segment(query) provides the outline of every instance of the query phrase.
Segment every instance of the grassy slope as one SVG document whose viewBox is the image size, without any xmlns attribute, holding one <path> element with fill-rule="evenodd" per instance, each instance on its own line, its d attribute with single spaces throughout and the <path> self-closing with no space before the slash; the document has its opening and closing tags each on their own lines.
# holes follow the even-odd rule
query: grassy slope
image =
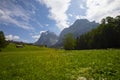
<svg viewBox="0 0 120 80">
<path fill-rule="evenodd" d="M 107 50 L 90 50 L 72 51 L 59 50 L 44 48 L 42 48 L 34 46 L 26 46 L 23 48 L 15 48 L 15 46 L 14 44 L 10 44 L 5 50 L 4 48 L 2 52 L 0 52 L 0 80 L 75 80 L 79 78 L 77 77 L 85 77 L 89 80 L 92 80 L 92 78 L 95 80 L 100 80 L 104 79 L 111 80 L 119 80 L 120 78 L 120 57 L 119 59 L 120 54 L 120 50 L 111 49 Z"/>
</svg>

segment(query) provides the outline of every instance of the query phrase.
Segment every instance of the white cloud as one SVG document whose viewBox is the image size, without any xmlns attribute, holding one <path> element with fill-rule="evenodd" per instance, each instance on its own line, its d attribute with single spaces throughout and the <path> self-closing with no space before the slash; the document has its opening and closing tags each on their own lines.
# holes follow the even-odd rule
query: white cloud
<svg viewBox="0 0 120 80">
<path fill-rule="evenodd" d="M 11 35 L 7 35 L 5 36 L 6 40 L 19 40 L 20 38 L 21 37 L 14 35 L 16 36 Z"/>
<path fill-rule="evenodd" d="M 106 16 L 110 16 L 115 17 L 115 16 L 120 14 L 120 0 L 86 0 L 86 5 L 87 9 L 86 16 L 89 20 L 96 20 L 98 22 L 103 18 L 108 17 Z"/>
<path fill-rule="evenodd" d="M 82 3 L 80 6 L 81 9 L 85 9 L 85 8 Z"/>
<path fill-rule="evenodd" d="M 36 42 L 39 38 L 40 38 L 41 34 L 47 32 L 45 31 L 40 31 L 40 33 L 31 37 L 34 39 L 35 39 Z"/>
<path fill-rule="evenodd" d="M 40 38 L 40 34 L 39 35 L 35 35 L 31 37 L 36 40 Z"/>
<path fill-rule="evenodd" d="M 76 19 L 80 19 L 80 16 L 78 15 L 75 16 Z"/>
<path fill-rule="evenodd" d="M 32 29 L 33 31 L 33 27 L 29 24 L 30 16 L 27 11 L 28 10 L 23 9 L 20 5 L 16 4 L 15 5 L 12 1 L 8 0 L 3 0 L 5 1 L 1 1 L 0 6 L 0 22 L 4 23 L 8 23 L 15 24 L 15 25 L 24 29 Z M 18 18 L 22 19 L 20 20 L 16 19 Z"/>
<path fill-rule="evenodd" d="M 69 13 L 68 16 L 73 17 L 73 15 Z"/>
<path fill-rule="evenodd" d="M 40 35 L 43 33 L 47 32 L 45 31 L 40 31 Z"/>
<path fill-rule="evenodd" d="M 56 22 L 57 28 L 58 26 L 61 30 L 67 27 L 68 27 L 67 21 L 68 19 L 68 15 L 67 17 L 66 11 L 68 10 L 70 3 L 71 0 L 39 0 L 39 2 L 44 4 L 48 7 L 46 8 L 49 8 L 49 12 L 50 14 L 48 16 L 49 18 L 55 20 Z"/>
<path fill-rule="evenodd" d="M 76 14 L 75 19 L 85 19 L 87 17 L 85 16 L 77 15 Z"/>
</svg>

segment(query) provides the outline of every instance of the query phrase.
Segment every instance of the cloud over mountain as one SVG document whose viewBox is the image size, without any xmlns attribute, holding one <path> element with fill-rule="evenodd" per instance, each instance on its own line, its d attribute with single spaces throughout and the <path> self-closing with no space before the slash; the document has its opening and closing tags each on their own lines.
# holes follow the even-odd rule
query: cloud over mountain
<svg viewBox="0 0 120 80">
<path fill-rule="evenodd" d="M 71 0 L 39 0 L 41 4 L 42 2 L 44 4 L 48 7 L 46 8 L 49 8 L 49 13 L 48 17 L 51 19 L 55 20 L 56 22 L 56 26 L 60 28 L 60 29 L 64 29 L 64 28 L 68 27 L 68 21 L 67 23 L 68 17 L 66 13 L 67 9 L 68 10 L 70 3 Z"/>
<path fill-rule="evenodd" d="M 58 37 L 55 33 L 48 31 L 43 31 L 45 32 L 41 32 L 41 34 L 39 38 L 35 43 L 37 45 L 45 45 L 49 47 L 53 45 L 58 41 Z"/>
<path fill-rule="evenodd" d="M 45 31 L 40 31 L 40 33 L 36 35 L 32 35 L 32 38 L 35 39 L 36 42 L 41 36 L 41 34 L 47 32 Z"/>
<path fill-rule="evenodd" d="M 0 0 L 0 30 L 4 32 L 6 36 L 7 35 L 9 34 L 14 35 L 19 35 L 21 41 L 26 40 L 29 42 L 35 42 L 40 36 L 40 31 L 44 31 L 42 30 L 54 32 L 58 35 L 59 35 L 60 31 L 61 31 L 65 28 L 69 27 L 77 19 L 89 19 L 87 20 L 92 21 L 94 20 L 98 22 L 100 22 L 101 19 L 106 17 L 109 16 L 115 17 L 115 16 L 119 15 L 120 11 L 120 0 Z M 30 35 L 31 34 L 33 35 Z"/>
</svg>

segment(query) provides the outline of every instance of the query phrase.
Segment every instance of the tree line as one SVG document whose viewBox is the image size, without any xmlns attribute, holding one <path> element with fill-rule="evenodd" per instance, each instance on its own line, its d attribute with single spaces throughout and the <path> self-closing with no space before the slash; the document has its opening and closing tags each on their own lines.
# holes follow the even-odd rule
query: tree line
<svg viewBox="0 0 120 80">
<path fill-rule="evenodd" d="M 1 49 L 6 47 L 7 45 L 7 41 L 6 43 L 5 37 L 3 31 L 0 31 L 0 52 L 1 50 Z"/>
<path fill-rule="evenodd" d="M 102 19 L 100 25 L 96 28 L 88 32 L 81 35 L 75 39 L 73 38 L 72 34 L 67 34 L 64 39 L 64 48 L 68 50 L 75 49 L 79 50 L 82 49 L 99 49 L 114 48 L 120 48 L 120 15 L 118 16 L 114 17 L 116 18 L 110 17 L 111 16 Z"/>
</svg>

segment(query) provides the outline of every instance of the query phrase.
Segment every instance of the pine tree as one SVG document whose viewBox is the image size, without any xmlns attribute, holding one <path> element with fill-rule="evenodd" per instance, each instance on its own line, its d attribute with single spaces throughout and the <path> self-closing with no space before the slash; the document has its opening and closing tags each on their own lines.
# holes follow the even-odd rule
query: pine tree
<svg viewBox="0 0 120 80">
<path fill-rule="evenodd" d="M 3 32 L 1 30 L 0 32 L 0 50 L 1 52 L 1 48 L 5 48 L 7 44 L 6 43 L 5 37 Z"/>
<path fill-rule="evenodd" d="M 64 49 L 69 50 L 73 50 L 75 47 L 75 39 L 74 39 L 72 34 L 70 33 L 66 35 L 65 36 L 63 42 L 64 40 Z"/>
</svg>

